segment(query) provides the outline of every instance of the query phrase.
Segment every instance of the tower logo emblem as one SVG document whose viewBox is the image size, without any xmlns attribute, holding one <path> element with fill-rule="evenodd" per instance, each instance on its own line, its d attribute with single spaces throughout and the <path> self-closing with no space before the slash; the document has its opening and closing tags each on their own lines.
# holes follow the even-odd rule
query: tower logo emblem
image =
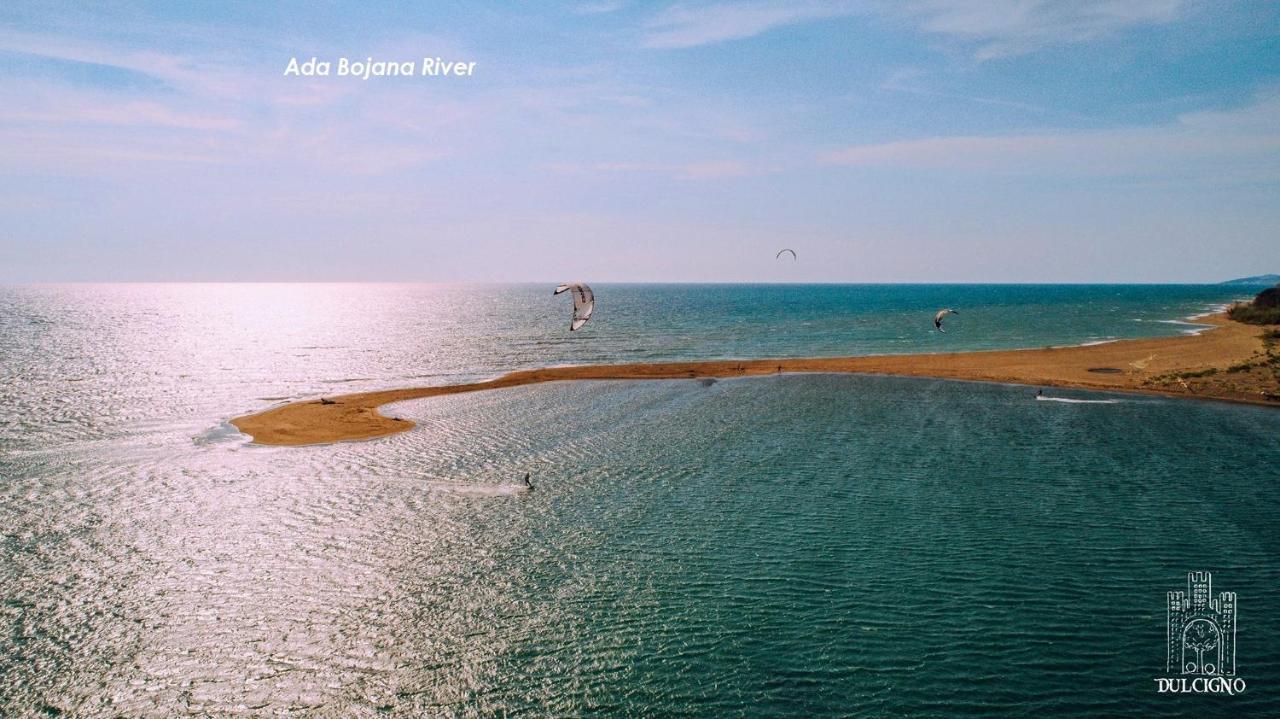
<svg viewBox="0 0 1280 719">
<path fill-rule="evenodd" d="M 1236 651 L 1237 601 L 1235 592 L 1221 592 L 1214 598 L 1212 590 L 1212 575 L 1208 572 L 1190 572 L 1187 577 L 1187 590 L 1167 592 L 1167 627 L 1166 678 L 1156 679 L 1159 693 L 1193 693 L 1234 694 L 1245 690 L 1245 681 L 1236 676 Z"/>
</svg>

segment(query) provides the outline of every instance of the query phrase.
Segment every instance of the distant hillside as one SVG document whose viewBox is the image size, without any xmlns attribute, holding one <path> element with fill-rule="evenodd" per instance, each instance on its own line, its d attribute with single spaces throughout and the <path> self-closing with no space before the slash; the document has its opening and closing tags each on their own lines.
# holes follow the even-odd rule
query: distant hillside
<svg viewBox="0 0 1280 719">
<path fill-rule="evenodd" d="M 1268 274 L 1263 275 L 1234 279 L 1219 283 L 1226 285 L 1272 285 L 1280 283 L 1280 274 Z"/>
</svg>

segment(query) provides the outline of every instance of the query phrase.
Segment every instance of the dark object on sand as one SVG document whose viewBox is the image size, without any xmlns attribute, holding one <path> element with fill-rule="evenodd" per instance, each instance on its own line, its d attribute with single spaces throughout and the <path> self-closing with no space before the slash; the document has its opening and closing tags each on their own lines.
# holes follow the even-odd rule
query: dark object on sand
<svg viewBox="0 0 1280 719">
<path fill-rule="evenodd" d="M 1109 367 L 1093 367 L 1086 370 L 1091 373 L 1108 374 L 1118 374 L 1123 373 L 1123 370 L 1119 368 Z"/>
<path fill-rule="evenodd" d="M 524 484 L 527 489 L 531 490 L 535 489 L 531 482 L 530 477 L 530 473 L 526 473 L 524 477 Z"/>
<path fill-rule="evenodd" d="M 332 400 L 322 397 L 320 400 L 320 404 L 325 405 L 333 405 L 338 403 L 334 400 Z"/>
</svg>

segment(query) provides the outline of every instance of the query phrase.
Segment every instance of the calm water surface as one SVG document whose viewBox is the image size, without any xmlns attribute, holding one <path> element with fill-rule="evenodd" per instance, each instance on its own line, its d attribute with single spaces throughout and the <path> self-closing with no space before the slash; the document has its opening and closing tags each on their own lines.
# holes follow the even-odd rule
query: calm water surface
<svg viewBox="0 0 1280 719">
<path fill-rule="evenodd" d="M 1280 412 L 1261 408 L 1106 394 L 1069 394 L 1110 403 L 1035 402 L 1026 387 L 871 377 L 801 375 L 739 380 L 557 383 L 399 404 L 387 411 L 418 422 L 417 430 L 377 441 L 302 448 L 254 448 L 223 422 L 231 416 L 303 396 L 466 379 L 544 364 L 724 357 L 835 355 L 1038 346 L 1195 331 L 1185 318 L 1242 293 L 1220 287 L 596 286 L 601 305 L 586 331 L 568 334 L 568 303 L 541 286 L 161 285 L 0 287 L 0 716 L 401 716 L 582 715 L 1125 716 L 1280 715 Z M 1153 679 L 1164 671 L 1165 596 L 1193 570 L 1214 571 L 1215 588 L 1239 595 L 1238 664 L 1246 694 L 1229 698 L 1157 696 Z M 930 331 L 929 317 L 941 305 L 960 309 L 946 336 Z M 530 494 L 511 486 L 527 470 L 538 487 Z"/>
</svg>

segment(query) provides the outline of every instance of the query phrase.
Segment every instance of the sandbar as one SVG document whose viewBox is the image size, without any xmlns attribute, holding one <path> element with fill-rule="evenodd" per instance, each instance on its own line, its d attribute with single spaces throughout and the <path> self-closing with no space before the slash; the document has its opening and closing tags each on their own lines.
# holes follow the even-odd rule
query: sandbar
<svg viewBox="0 0 1280 719">
<path fill-rule="evenodd" d="M 1215 327 L 1196 335 L 1120 340 L 1104 344 L 1033 349 L 844 357 L 696 361 L 553 367 L 515 371 L 487 381 L 453 385 L 382 390 L 294 402 L 230 420 L 257 444 L 294 446 L 378 438 L 412 429 L 414 422 L 380 414 L 379 407 L 394 402 L 546 382 L 576 380 L 629 380 L 745 377 L 789 373 L 844 373 L 909 376 L 1170 395 L 1280 406 L 1280 351 L 1264 327 L 1233 322 L 1220 313 L 1196 320 Z"/>
</svg>

